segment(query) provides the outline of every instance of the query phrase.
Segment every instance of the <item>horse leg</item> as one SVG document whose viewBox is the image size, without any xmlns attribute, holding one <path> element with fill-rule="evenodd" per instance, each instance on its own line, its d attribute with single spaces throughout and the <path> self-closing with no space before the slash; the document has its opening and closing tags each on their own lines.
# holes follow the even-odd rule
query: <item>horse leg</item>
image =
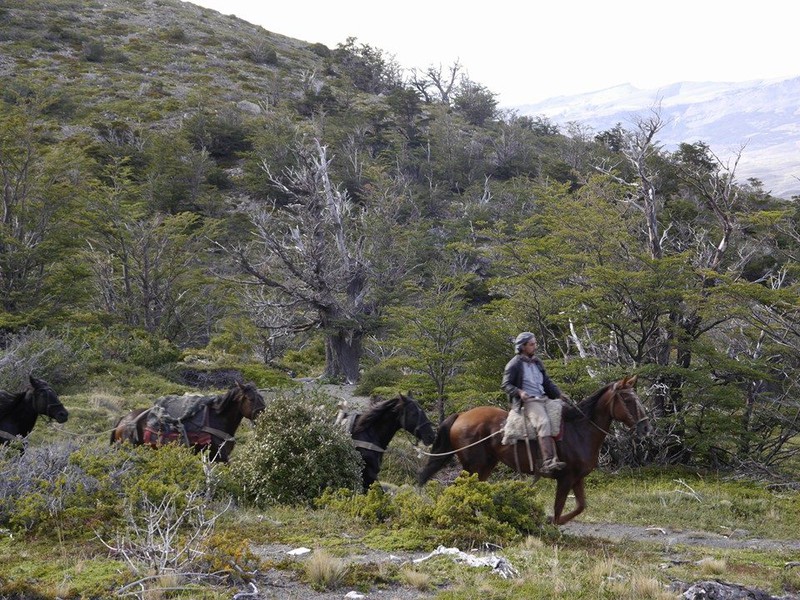
<svg viewBox="0 0 800 600">
<path fill-rule="evenodd" d="M 377 480 L 382 457 L 373 451 L 364 449 L 359 449 L 364 465 L 362 471 L 362 488 L 363 492 L 367 492 L 372 484 Z"/>
<path fill-rule="evenodd" d="M 568 478 L 558 479 L 556 495 L 554 506 L 553 523 L 557 525 L 565 524 L 584 511 L 586 507 L 585 491 L 583 478 L 579 479 L 570 485 L 570 481 Z M 575 509 L 562 516 L 562 512 L 570 489 L 571 488 L 575 495 L 576 505 Z"/>
<path fill-rule="evenodd" d="M 498 463 L 499 459 L 491 450 L 491 448 L 482 449 L 479 445 L 480 452 L 474 448 L 457 454 L 459 460 L 464 470 L 472 474 L 477 473 L 479 481 L 486 481 L 489 477 Z"/>
</svg>

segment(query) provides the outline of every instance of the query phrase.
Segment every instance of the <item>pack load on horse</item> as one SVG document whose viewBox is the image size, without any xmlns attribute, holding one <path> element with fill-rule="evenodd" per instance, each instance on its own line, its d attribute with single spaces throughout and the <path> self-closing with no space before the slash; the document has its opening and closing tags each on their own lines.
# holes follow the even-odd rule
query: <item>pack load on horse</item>
<svg viewBox="0 0 800 600">
<path fill-rule="evenodd" d="M 5 444 L 25 438 L 32 430 L 39 415 L 46 416 L 60 423 L 67 422 L 69 413 L 47 382 L 29 375 L 29 386 L 17 393 L 11 393 L 0 389 L 0 444 Z"/>
<path fill-rule="evenodd" d="M 156 447 L 171 443 L 177 443 L 193 448 L 196 452 L 209 449 L 211 460 L 227 462 L 235 444 L 235 433 L 244 416 L 254 422 L 256 417 L 265 407 L 264 399 L 253 383 L 236 383 L 227 393 L 213 396 L 189 395 L 178 396 L 174 395 L 158 398 L 151 408 L 134 410 L 120 419 L 111 434 L 111 443 L 127 441 L 137 445 Z"/>
<path fill-rule="evenodd" d="M 362 481 L 364 492 L 377 480 L 384 454 L 395 434 L 401 429 L 406 430 L 426 445 L 433 443 L 435 436 L 433 426 L 421 406 L 410 396 L 401 394 L 388 400 L 377 397 L 372 398 L 370 406 L 365 413 L 348 412 L 346 402 L 340 403 L 336 423 L 342 427 L 351 435 L 354 444 L 363 459 Z"/>
<path fill-rule="evenodd" d="M 635 390 L 637 376 L 630 376 L 606 385 L 574 406 L 564 404 L 559 455 L 566 467 L 546 474 L 540 472 L 540 451 L 535 439 L 503 445 L 501 438 L 508 412 L 495 406 L 482 406 L 449 416 L 439 426 L 429 459 L 419 475 L 419 484 L 423 485 L 436 473 L 450 463 L 455 454 L 464 470 L 477 474 L 480 480 L 485 481 L 500 461 L 520 473 L 553 478 L 557 482 L 552 523 L 565 524 L 586 509 L 584 479 L 598 464 L 600 450 L 613 421 L 622 422 L 640 436 L 649 435 L 653 430 L 643 406 Z M 576 504 L 575 510 L 561 515 L 570 491 L 574 493 Z"/>
</svg>

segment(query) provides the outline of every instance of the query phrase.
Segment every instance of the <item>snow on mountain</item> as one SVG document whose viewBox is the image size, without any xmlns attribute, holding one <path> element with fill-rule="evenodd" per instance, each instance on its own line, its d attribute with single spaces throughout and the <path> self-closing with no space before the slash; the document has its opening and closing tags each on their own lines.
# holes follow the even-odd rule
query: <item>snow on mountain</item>
<svg viewBox="0 0 800 600">
<path fill-rule="evenodd" d="M 627 84 L 575 96 L 560 96 L 537 103 L 510 107 L 520 115 L 543 116 L 559 126 L 574 121 L 588 126 L 597 132 L 612 128 L 618 123 L 630 130 L 636 117 L 647 117 L 652 109 L 660 107 L 661 118 L 666 123 L 657 140 L 668 150 L 677 148 L 679 143 L 703 141 L 724 161 L 731 163 L 738 151 L 743 150 L 736 175 L 740 181 L 753 177 L 762 181 L 766 190 L 779 197 L 788 198 L 800 194 L 800 77 L 784 79 L 772 79 L 733 83 L 681 82 L 657 89 L 643 90 Z"/>
</svg>

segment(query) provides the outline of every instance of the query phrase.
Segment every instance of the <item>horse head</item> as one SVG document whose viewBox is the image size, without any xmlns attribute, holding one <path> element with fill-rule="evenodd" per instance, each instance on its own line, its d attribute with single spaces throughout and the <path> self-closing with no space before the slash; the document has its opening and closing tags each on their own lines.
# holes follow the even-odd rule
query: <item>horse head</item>
<svg viewBox="0 0 800 600">
<path fill-rule="evenodd" d="M 634 375 L 615 382 L 610 390 L 613 395 L 611 399 L 612 405 L 612 418 L 625 424 L 631 429 L 635 428 L 638 436 L 646 436 L 652 434 L 653 430 L 643 405 L 635 389 L 638 377 Z"/>
<path fill-rule="evenodd" d="M 401 426 L 407 431 L 423 442 L 426 445 L 430 445 L 434 442 L 436 435 L 433 426 L 422 407 L 412 397 L 400 394 L 399 400 L 402 404 L 402 411 L 400 416 Z"/>
<path fill-rule="evenodd" d="M 265 402 L 263 398 L 256 387 L 252 382 L 243 384 L 237 381 L 227 392 L 216 397 L 211 406 L 216 413 L 221 414 L 224 412 L 232 414 L 234 411 L 251 420 L 255 420 L 257 414 L 265 408 Z"/>
<path fill-rule="evenodd" d="M 68 418 L 68 411 L 60 401 L 57 395 L 45 381 L 29 375 L 29 379 L 31 386 L 27 393 L 26 398 L 30 399 L 32 406 L 37 414 L 43 415 L 51 418 L 60 423 L 66 422 Z"/>
<path fill-rule="evenodd" d="M 266 406 L 263 396 L 260 393 L 254 383 L 241 384 L 237 382 L 236 384 L 240 397 L 240 408 L 242 415 L 254 422 L 260 412 L 264 410 Z"/>
</svg>

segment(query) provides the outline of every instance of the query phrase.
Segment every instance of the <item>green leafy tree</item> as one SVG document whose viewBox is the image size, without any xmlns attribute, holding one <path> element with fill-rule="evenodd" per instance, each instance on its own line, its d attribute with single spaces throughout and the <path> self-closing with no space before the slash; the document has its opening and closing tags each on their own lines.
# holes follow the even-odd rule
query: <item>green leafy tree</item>
<svg viewBox="0 0 800 600">
<path fill-rule="evenodd" d="M 42 118 L 38 98 L 34 95 L 12 106 L 4 103 L 0 110 L 0 221 L 0 328 L 17 328 L 31 323 L 40 324 L 47 315 L 52 315 L 68 301 L 75 298 L 75 289 L 61 296 L 66 287 L 62 276 L 74 283 L 75 272 L 70 273 L 69 262 L 63 252 L 75 243 L 73 224 L 67 219 L 71 209 L 82 194 L 82 175 L 86 166 L 81 154 L 58 144 L 43 144 L 50 134 L 50 125 Z"/>
<path fill-rule="evenodd" d="M 470 354 L 470 320 L 462 286 L 452 281 L 440 280 L 413 290 L 411 296 L 417 299 L 412 305 L 399 306 L 388 311 L 390 320 L 393 324 L 390 342 L 399 348 L 404 356 L 406 365 L 417 372 L 424 374 L 432 382 L 436 396 L 436 404 L 440 422 L 446 417 L 447 388 L 462 370 Z"/>
<path fill-rule="evenodd" d="M 455 108 L 464 115 L 465 119 L 471 124 L 477 126 L 482 126 L 488 121 L 494 118 L 496 114 L 498 102 L 495 94 L 484 86 L 465 78 L 461 83 L 455 95 L 454 102 Z"/>
<path fill-rule="evenodd" d="M 201 220 L 198 214 L 185 212 L 174 215 L 159 213 L 148 215 L 146 198 L 142 195 L 142 187 L 133 182 L 131 170 L 123 161 L 112 165 L 106 170 L 106 185 L 98 185 L 84 217 L 88 231 L 84 256 L 94 275 L 96 306 L 126 324 L 169 339 L 183 341 L 203 339 L 208 331 L 187 326 L 194 323 L 198 328 L 202 326 L 203 307 L 209 303 L 208 280 L 204 275 L 200 252 L 206 244 Z"/>
</svg>

